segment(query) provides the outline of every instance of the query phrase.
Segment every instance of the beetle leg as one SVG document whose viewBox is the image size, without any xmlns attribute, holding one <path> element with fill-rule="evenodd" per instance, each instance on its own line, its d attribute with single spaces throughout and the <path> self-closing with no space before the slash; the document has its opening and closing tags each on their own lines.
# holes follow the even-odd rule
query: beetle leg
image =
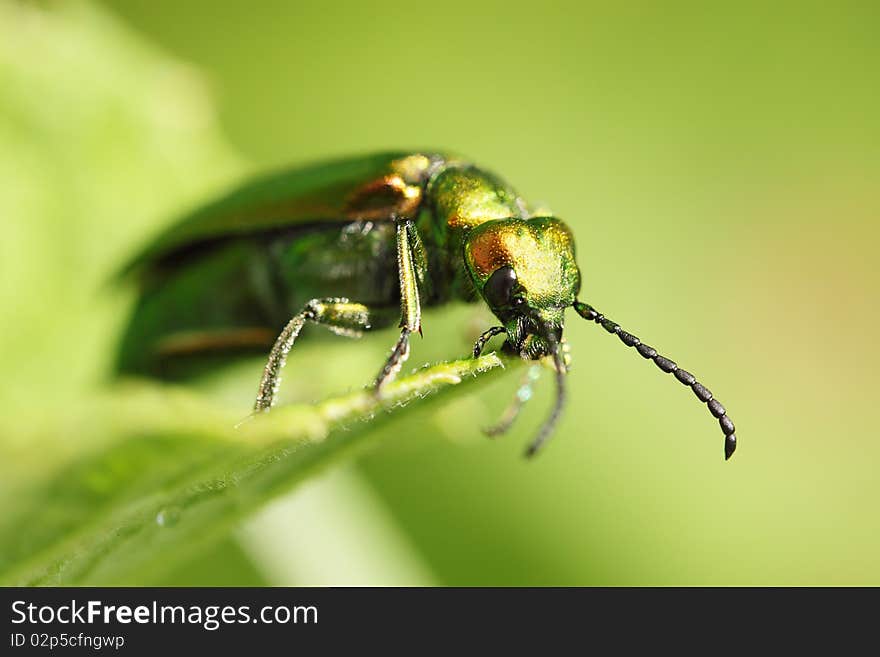
<svg viewBox="0 0 880 657">
<path fill-rule="evenodd" d="M 496 437 L 505 433 L 509 430 L 517 418 L 523 406 L 532 398 L 533 392 L 533 385 L 539 379 L 541 371 L 539 365 L 531 365 L 524 376 L 513 398 L 497 423 L 483 430 L 486 435 L 490 437 Z"/>
<path fill-rule="evenodd" d="M 416 273 L 416 259 L 414 255 L 414 244 L 421 244 L 417 235 L 414 240 L 416 228 L 410 219 L 397 222 L 397 250 L 401 305 L 401 316 L 400 327 L 406 329 L 410 332 L 421 332 L 421 317 L 420 298 L 418 284 L 419 274 Z M 419 268 L 426 269 L 426 264 L 422 261 Z M 422 271 L 420 275 L 424 276 L 426 272 Z"/>
<path fill-rule="evenodd" d="M 410 241 L 413 265 L 418 287 L 421 293 L 427 297 L 431 295 L 431 282 L 428 276 L 428 257 L 424 244 L 414 223 L 409 221 L 407 235 Z"/>
<path fill-rule="evenodd" d="M 378 394 L 383 386 L 394 378 L 409 355 L 409 334 L 418 331 L 421 335 L 421 313 L 418 281 L 425 278 L 427 274 L 427 264 L 422 252 L 413 247 L 421 245 L 415 226 L 411 220 L 407 219 L 396 222 L 396 238 L 401 304 L 400 336 L 374 383 L 374 391 Z"/>
<path fill-rule="evenodd" d="M 255 412 L 268 411 L 275 402 L 281 379 L 280 373 L 285 364 L 289 352 L 306 322 L 312 322 L 323 325 L 338 334 L 359 338 L 360 332 L 371 328 L 369 309 L 365 305 L 351 302 L 344 298 L 311 299 L 305 306 L 302 311 L 290 320 L 276 340 L 268 358 L 259 387 L 254 407 Z"/>
<path fill-rule="evenodd" d="M 496 326 L 488 329 L 481 334 L 475 343 L 473 350 L 473 358 L 479 358 L 487 342 L 493 337 L 507 331 L 504 326 Z"/>
<path fill-rule="evenodd" d="M 379 394 L 382 386 L 394 379 L 409 355 L 409 341 L 410 329 L 403 327 L 399 338 L 374 383 L 374 393 Z"/>
</svg>

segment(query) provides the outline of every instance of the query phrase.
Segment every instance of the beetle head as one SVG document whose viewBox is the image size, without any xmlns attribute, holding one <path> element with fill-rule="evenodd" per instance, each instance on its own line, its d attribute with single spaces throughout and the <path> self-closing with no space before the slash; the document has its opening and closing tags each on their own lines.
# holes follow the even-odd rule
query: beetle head
<svg viewBox="0 0 880 657">
<path fill-rule="evenodd" d="M 539 217 L 530 219 L 505 219 L 488 221 L 477 226 L 469 233 L 464 245 L 465 261 L 476 288 L 507 332 L 507 346 L 529 360 L 555 354 L 562 336 L 564 308 L 572 305 L 580 288 L 580 274 L 575 261 L 573 237 L 567 226 L 559 220 L 551 217 Z"/>
</svg>

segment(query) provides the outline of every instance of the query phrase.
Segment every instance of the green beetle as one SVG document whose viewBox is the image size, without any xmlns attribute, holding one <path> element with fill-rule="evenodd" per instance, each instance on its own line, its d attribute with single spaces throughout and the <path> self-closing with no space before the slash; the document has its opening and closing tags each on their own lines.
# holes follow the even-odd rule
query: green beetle
<svg viewBox="0 0 880 657">
<path fill-rule="evenodd" d="M 270 350 L 257 394 L 254 412 L 269 411 L 276 399 L 282 366 L 305 323 L 317 323 L 341 335 L 354 336 L 399 321 L 400 335 L 373 383 L 377 395 L 408 358 L 410 334 L 421 331 L 421 308 L 456 300 L 485 302 L 501 323 L 482 333 L 474 347 L 475 358 L 494 335 L 505 335 L 504 349 L 531 361 L 551 357 L 558 389 L 554 408 L 526 452 L 532 456 L 551 434 L 564 403 L 566 364 L 562 352 L 563 311 L 568 307 L 604 328 L 691 389 L 721 423 L 726 459 L 736 448 L 734 426 L 721 404 L 690 374 L 577 298 L 581 284 L 572 233 L 561 220 L 533 210 L 504 180 L 457 157 L 436 153 L 377 153 L 263 177 L 194 212 L 162 234 L 128 268 L 137 273 L 142 292 L 120 346 L 118 371 L 169 378 L 183 365 L 209 367 L 238 353 Z M 526 383 L 494 434 L 507 430 L 530 391 Z"/>
</svg>

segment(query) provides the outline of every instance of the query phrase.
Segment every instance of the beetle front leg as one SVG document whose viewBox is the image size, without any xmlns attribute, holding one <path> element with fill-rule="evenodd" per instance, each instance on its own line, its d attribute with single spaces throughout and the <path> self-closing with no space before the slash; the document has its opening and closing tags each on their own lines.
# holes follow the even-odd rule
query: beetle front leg
<svg viewBox="0 0 880 657">
<path fill-rule="evenodd" d="M 264 370 L 254 406 L 254 412 L 267 411 L 274 405 L 281 380 L 280 374 L 285 364 L 287 356 L 305 323 L 310 321 L 325 326 L 337 334 L 359 338 L 361 331 L 371 329 L 369 308 L 363 304 L 351 302 L 344 298 L 311 299 L 300 312 L 292 318 L 275 341 Z"/>
<path fill-rule="evenodd" d="M 492 337 L 507 332 L 504 326 L 496 326 L 488 329 L 481 334 L 476 341 L 473 350 L 473 358 L 479 358 L 486 344 Z"/>
<path fill-rule="evenodd" d="M 488 437 L 497 437 L 507 432 L 513 425 L 524 405 L 532 398 L 533 392 L 533 386 L 540 376 L 540 365 L 531 365 L 527 370 L 512 400 L 497 423 L 485 429 L 484 432 Z"/>
<path fill-rule="evenodd" d="M 418 281 L 427 279 L 427 263 L 420 249 L 421 242 L 414 223 L 409 219 L 398 221 L 396 225 L 396 239 L 401 305 L 400 336 L 374 383 L 374 391 L 379 395 L 382 387 L 394 378 L 409 355 L 409 334 L 418 331 L 421 335 L 421 313 Z"/>
</svg>

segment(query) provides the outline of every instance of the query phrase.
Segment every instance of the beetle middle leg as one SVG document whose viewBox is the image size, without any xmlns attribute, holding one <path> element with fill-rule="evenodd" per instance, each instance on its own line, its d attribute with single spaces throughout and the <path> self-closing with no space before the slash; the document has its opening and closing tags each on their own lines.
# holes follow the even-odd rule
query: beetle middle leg
<svg viewBox="0 0 880 657">
<path fill-rule="evenodd" d="M 409 335 L 414 332 L 421 332 L 421 314 L 419 288 L 419 281 L 425 282 L 427 278 L 427 264 L 415 225 L 411 220 L 407 219 L 396 222 L 396 241 L 401 303 L 400 336 L 374 383 L 374 392 L 379 395 L 383 386 L 394 378 L 409 355 Z"/>
<path fill-rule="evenodd" d="M 259 387 L 254 407 L 255 412 L 265 411 L 271 408 L 275 402 L 281 379 L 280 374 L 289 352 L 306 322 L 311 322 L 323 325 L 338 334 L 350 337 L 359 337 L 360 333 L 371 328 L 369 308 L 363 304 L 351 302 L 344 298 L 311 299 L 305 306 L 302 311 L 291 319 L 276 340 L 268 358 Z"/>
</svg>

